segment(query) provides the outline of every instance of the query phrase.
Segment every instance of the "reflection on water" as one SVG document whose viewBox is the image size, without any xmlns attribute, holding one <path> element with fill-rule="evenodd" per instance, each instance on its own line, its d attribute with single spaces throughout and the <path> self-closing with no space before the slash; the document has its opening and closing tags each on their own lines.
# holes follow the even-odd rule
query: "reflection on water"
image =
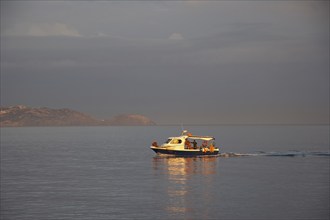
<svg viewBox="0 0 330 220">
<path fill-rule="evenodd" d="M 164 207 L 168 214 L 174 218 L 186 216 L 186 217 L 200 215 L 200 217 L 204 219 L 208 218 L 209 214 L 208 205 L 208 203 L 212 203 L 213 199 L 212 191 L 214 187 L 214 177 L 216 174 L 216 169 L 217 157 L 191 157 L 187 158 L 181 157 L 153 157 L 153 167 L 157 175 L 161 174 L 167 180 L 166 187 L 164 187 L 164 195 L 167 195 L 166 207 Z"/>
</svg>

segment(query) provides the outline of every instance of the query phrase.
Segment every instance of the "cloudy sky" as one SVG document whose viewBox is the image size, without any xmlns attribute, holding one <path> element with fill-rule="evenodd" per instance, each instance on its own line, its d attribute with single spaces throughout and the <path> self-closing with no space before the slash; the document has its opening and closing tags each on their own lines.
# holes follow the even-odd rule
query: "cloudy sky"
<svg viewBox="0 0 330 220">
<path fill-rule="evenodd" d="M 146 115 L 160 124 L 182 123 L 186 124 L 249 123 L 329 123 L 329 1 L 314 1 L 114 1 L 1 1 L 1 105 L 6 106 L 22 104 L 34 107 L 70 108 L 87 113 L 99 118 L 108 118 L 121 113 L 137 113 Z"/>
</svg>

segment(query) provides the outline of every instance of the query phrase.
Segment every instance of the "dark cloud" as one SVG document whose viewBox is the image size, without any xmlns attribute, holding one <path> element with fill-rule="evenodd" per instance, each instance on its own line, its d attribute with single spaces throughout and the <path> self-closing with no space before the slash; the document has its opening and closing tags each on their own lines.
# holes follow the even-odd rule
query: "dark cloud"
<svg viewBox="0 0 330 220">
<path fill-rule="evenodd" d="M 199 5 L 176 3 L 132 3 L 106 2 L 60 3 L 34 3 L 38 8 L 25 10 L 36 12 L 37 16 L 25 12 L 13 18 L 6 14 L 6 25 L 1 27 L 5 33 L 1 35 L 1 105 L 24 104 L 34 106 L 47 106 L 56 108 L 69 107 L 104 118 L 121 113 L 140 113 L 151 117 L 159 123 L 228 123 L 232 122 L 315 123 L 325 123 L 329 121 L 329 44 L 328 40 L 329 32 L 323 29 L 323 25 L 314 26 L 319 19 L 313 20 L 312 12 L 306 15 L 300 13 L 310 9 L 306 6 L 296 9 L 283 6 L 289 6 L 287 2 L 277 3 L 275 9 L 264 4 L 259 12 L 253 3 L 226 2 L 220 3 L 226 10 L 213 2 Z M 10 8 L 21 7 L 27 3 L 14 3 Z M 282 17 L 278 18 L 276 14 L 280 8 L 288 10 L 286 13 L 280 10 Z M 93 13 L 93 18 L 85 19 L 85 13 Z M 236 4 L 253 5 L 244 9 Z M 70 12 L 65 8 L 66 4 L 71 5 Z M 293 15 L 305 20 L 291 19 Z M 61 18 L 55 14 L 60 11 Z M 140 13 L 131 14 L 133 10 Z"/>
</svg>

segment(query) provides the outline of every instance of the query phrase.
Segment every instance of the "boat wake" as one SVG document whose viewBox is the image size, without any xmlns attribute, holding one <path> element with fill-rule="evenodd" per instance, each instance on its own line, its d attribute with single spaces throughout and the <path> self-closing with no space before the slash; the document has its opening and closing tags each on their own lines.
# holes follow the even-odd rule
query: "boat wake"
<svg viewBox="0 0 330 220">
<path fill-rule="evenodd" d="M 281 157 L 328 157 L 330 156 L 330 152 L 312 152 L 300 151 L 296 151 L 276 152 L 268 152 L 258 151 L 260 152 L 252 153 L 244 153 L 224 152 L 219 154 L 218 156 L 221 157 L 238 157 L 257 156 L 262 156 Z"/>
</svg>

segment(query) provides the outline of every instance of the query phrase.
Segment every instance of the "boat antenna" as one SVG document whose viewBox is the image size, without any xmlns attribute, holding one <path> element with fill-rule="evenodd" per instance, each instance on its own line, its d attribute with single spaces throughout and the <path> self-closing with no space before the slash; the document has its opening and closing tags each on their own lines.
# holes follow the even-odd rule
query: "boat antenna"
<svg viewBox="0 0 330 220">
<path fill-rule="evenodd" d="M 184 130 L 183 124 L 181 122 L 181 131 L 182 129 L 181 135 L 183 135 L 187 133 L 187 130 Z"/>
</svg>

